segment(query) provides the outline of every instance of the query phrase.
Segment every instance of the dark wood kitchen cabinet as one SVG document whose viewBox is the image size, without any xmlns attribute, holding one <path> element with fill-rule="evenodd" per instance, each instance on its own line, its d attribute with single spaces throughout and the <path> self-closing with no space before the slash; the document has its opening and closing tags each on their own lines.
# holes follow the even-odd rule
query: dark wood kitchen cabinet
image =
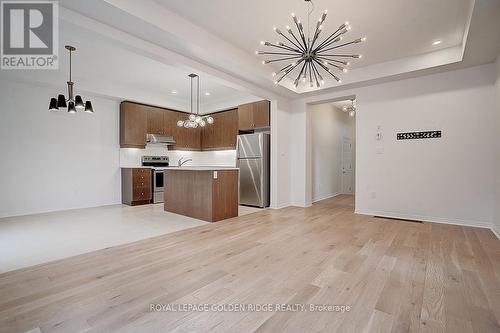
<svg viewBox="0 0 500 333">
<path fill-rule="evenodd" d="M 128 205 L 133 205 L 131 206 L 146 204 L 150 203 L 152 199 L 152 169 L 148 168 L 121 168 L 122 184 L 122 203 Z"/>
<path fill-rule="evenodd" d="M 208 150 L 223 150 L 236 148 L 236 140 L 239 129 L 249 129 L 269 127 L 269 101 L 263 101 L 242 105 L 235 109 L 219 112 L 213 114 L 214 124 L 208 124 L 203 128 L 186 128 L 177 126 L 178 120 L 184 120 L 188 117 L 187 113 L 132 102 L 124 101 L 120 107 L 120 147 L 125 148 L 145 148 L 147 133 L 172 136 L 177 144 L 168 147 L 169 150 L 189 150 L 193 151 Z"/>
<path fill-rule="evenodd" d="M 147 133 L 152 134 L 166 135 L 166 126 L 164 118 L 164 114 L 166 113 L 163 109 L 152 107 L 146 107 L 147 119 Z"/>
<path fill-rule="evenodd" d="M 177 126 L 177 120 L 186 120 L 189 114 L 181 112 L 173 111 L 171 116 L 174 120 L 175 129 L 173 129 L 174 134 L 173 136 L 176 142 L 175 146 L 168 147 L 171 150 L 202 150 L 201 141 L 201 128 L 186 128 Z"/>
<path fill-rule="evenodd" d="M 238 133 L 238 112 L 237 108 L 232 110 L 226 111 L 213 114 L 214 122 L 212 125 L 208 125 L 202 129 L 202 150 L 219 150 L 236 149 L 236 141 Z"/>
<path fill-rule="evenodd" d="M 266 100 L 262 100 L 257 102 L 249 103 L 238 106 L 238 126 L 240 130 L 270 127 L 270 102 Z"/>
<path fill-rule="evenodd" d="M 125 101 L 120 104 L 120 147 L 125 148 L 145 148 L 146 143 L 147 123 L 147 107 L 143 105 Z"/>
<path fill-rule="evenodd" d="M 239 170 L 235 169 L 191 170 L 182 168 L 178 169 L 165 169 L 165 194 L 164 210 L 170 212 L 195 218 L 210 222 L 214 222 L 238 216 L 238 188 Z"/>
</svg>

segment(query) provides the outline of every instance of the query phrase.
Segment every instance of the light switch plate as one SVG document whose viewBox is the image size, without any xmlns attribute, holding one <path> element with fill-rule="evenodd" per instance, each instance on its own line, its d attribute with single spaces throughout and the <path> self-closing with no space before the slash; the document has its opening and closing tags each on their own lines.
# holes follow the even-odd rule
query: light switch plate
<svg viewBox="0 0 500 333">
<path fill-rule="evenodd" d="M 213 171 L 213 179 L 217 179 L 218 178 L 218 174 L 217 171 Z"/>
</svg>

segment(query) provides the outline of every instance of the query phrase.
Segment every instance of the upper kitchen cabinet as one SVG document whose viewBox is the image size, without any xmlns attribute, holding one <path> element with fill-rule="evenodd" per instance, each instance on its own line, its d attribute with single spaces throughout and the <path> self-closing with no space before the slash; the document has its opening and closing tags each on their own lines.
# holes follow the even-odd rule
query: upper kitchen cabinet
<svg viewBox="0 0 500 333">
<path fill-rule="evenodd" d="M 220 150 L 235 149 L 238 132 L 238 109 L 228 111 L 220 112 L 211 115 L 214 119 L 214 123 L 203 128 L 201 134 L 202 150 Z"/>
<path fill-rule="evenodd" d="M 238 128 L 241 130 L 270 127 L 270 102 L 266 100 L 256 102 L 250 103 L 238 106 Z"/>
<path fill-rule="evenodd" d="M 146 143 L 147 125 L 147 117 L 148 119 L 147 107 L 143 105 L 125 101 L 120 104 L 120 147 L 125 148 L 145 148 Z"/>
<path fill-rule="evenodd" d="M 179 128 L 177 125 L 177 121 L 181 119 L 179 114 L 181 113 L 176 111 L 170 110 L 162 110 L 163 127 L 163 131 L 164 135 L 174 137 L 174 139 L 176 139 Z"/>
<path fill-rule="evenodd" d="M 166 128 L 164 118 L 164 114 L 166 113 L 163 109 L 154 107 L 146 107 L 147 119 L 147 133 L 150 134 L 166 135 Z"/>
<path fill-rule="evenodd" d="M 167 134 L 173 136 L 176 143 L 175 145 L 168 148 L 171 150 L 202 150 L 201 141 L 201 128 L 186 128 L 177 126 L 177 121 L 186 119 L 189 115 L 187 113 L 175 111 L 169 111 L 167 116 L 168 118 L 169 130 L 174 134 Z"/>
</svg>

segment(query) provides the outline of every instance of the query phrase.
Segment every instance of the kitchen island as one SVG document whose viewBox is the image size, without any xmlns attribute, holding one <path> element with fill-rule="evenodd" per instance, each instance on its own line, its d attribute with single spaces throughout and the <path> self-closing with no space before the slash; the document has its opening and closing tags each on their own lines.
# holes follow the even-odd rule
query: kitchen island
<svg viewBox="0 0 500 333">
<path fill-rule="evenodd" d="M 170 212 L 195 218 L 210 222 L 214 222 L 238 216 L 238 182 L 239 172 L 238 168 L 218 167 L 171 167 L 164 170 L 165 179 L 164 196 L 164 210 Z"/>
</svg>

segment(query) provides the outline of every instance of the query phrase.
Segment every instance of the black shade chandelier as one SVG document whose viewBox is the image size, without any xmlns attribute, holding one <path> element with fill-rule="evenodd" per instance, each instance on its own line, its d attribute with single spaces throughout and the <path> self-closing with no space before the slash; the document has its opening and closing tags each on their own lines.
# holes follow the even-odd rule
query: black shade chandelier
<svg viewBox="0 0 500 333">
<path fill-rule="evenodd" d="M 200 97 L 199 76 L 196 74 L 189 74 L 188 77 L 190 77 L 190 113 L 187 120 L 181 120 L 177 121 L 177 126 L 181 127 L 190 128 L 204 127 L 208 124 L 214 124 L 214 118 L 208 114 L 203 116 L 199 115 L 200 103 Z M 196 80 L 196 91 L 195 93 L 194 80 Z M 196 98 L 196 103 L 194 102 L 194 98 Z"/>
<path fill-rule="evenodd" d="M 307 37 L 301 22 L 293 12 L 291 15 L 298 32 L 298 36 L 289 25 L 285 27 L 289 35 L 288 37 L 278 28 L 273 28 L 275 32 L 286 40 L 285 42 L 279 42 L 274 43 L 263 41 L 261 45 L 273 48 L 273 51 L 256 51 L 257 55 L 269 56 L 273 58 L 262 61 L 263 65 L 278 62 L 290 61 L 290 63 L 283 67 L 277 72 L 272 73 L 275 78 L 274 84 L 277 84 L 289 75 L 292 76 L 294 71 L 297 75 L 294 81 L 295 88 L 297 88 L 300 81 L 309 83 L 310 87 L 316 86 L 318 88 L 325 82 L 320 72 L 325 72 L 332 76 L 340 84 L 342 79 L 333 71 L 347 72 L 347 67 L 351 64 L 346 60 L 352 58 L 357 59 L 363 56 L 359 54 L 342 54 L 337 52 L 337 50 L 352 44 L 362 43 L 367 38 L 360 38 L 347 42 L 341 43 L 343 37 L 351 28 L 348 22 L 343 23 L 340 27 L 321 42 L 319 42 L 319 37 L 323 29 L 323 24 L 327 15 L 326 9 L 317 22 L 315 31 L 313 35 L 309 37 L 309 23 L 307 29 Z M 310 6 L 313 5 L 311 0 L 305 0 Z M 310 17 L 314 7 L 307 13 Z M 299 69 L 297 74 L 296 68 Z"/>
<path fill-rule="evenodd" d="M 78 111 L 84 111 L 88 113 L 93 113 L 93 109 L 91 101 L 85 101 L 85 103 L 80 95 L 73 96 L 73 88 L 74 82 L 72 82 L 72 52 L 77 50 L 75 47 L 68 45 L 64 46 L 69 52 L 69 81 L 67 81 L 68 91 L 68 99 L 63 94 L 59 94 L 57 98 L 50 98 L 49 109 L 51 111 L 59 111 L 60 108 L 67 108 L 67 113 L 75 113 Z"/>
</svg>

